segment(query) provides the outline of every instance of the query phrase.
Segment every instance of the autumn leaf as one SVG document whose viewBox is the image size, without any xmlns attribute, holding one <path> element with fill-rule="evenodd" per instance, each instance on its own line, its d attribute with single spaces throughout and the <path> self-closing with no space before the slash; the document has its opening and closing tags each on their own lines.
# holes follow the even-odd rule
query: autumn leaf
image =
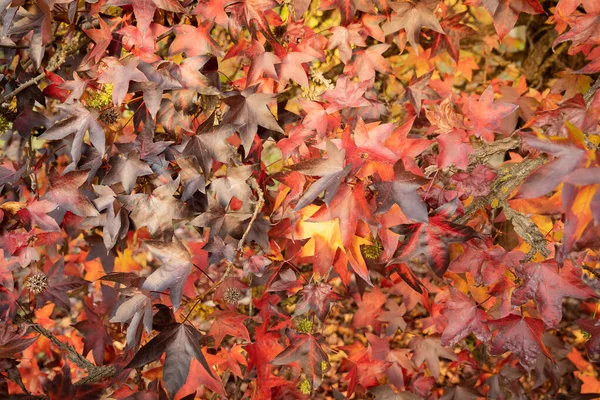
<svg viewBox="0 0 600 400">
<path fill-rule="evenodd" d="M 10 324 L 3 324 L 0 328 L 0 358 L 11 358 L 17 353 L 21 352 L 33 344 L 38 338 L 38 336 L 32 337 L 26 337 L 26 332 L 15 328 Z"/>
<path fill-rule="evenodd" d="M 448 324 L 441 336 L 441 344 L 444 346 L 453 346 L 472 332 L 481 342 L 488 342 L 492 337 L 486 322 L 492 318 L 469 297 L 451 286 L 449 299 L 445 303 L 445 307 L 443 314 L 448 319 Z"/>
<path fill-rule="evenodd" d="M 544 326 L 541 320 L 529 317 L 524 317 L 519 315 L 511 314 L 504 318 L 490 321 L 488 323 L 492 329 L 499 329 L 498 333 L 494 337 L 492 343 L 492 354 L 501 354 L 510 351 L 517 357 L 521 365 L 528 370 L 534 369 L 538 354 L 543 353 L 547 358 L 552 358 L 548 350 L 541 339 L 544 332 Z"/>
<path fill-rule="evenodd" d="M 423 337 L 417 336 L 410 340 L 409 347 L 414 350 L 413 361 L 417 367 L 425 362 L 432 375 L 435 377 L 439 377 L 441 372 L 440 367 L 440 360 L 441 358 L 449 360 L 458 360 L 457 356 L 452 349 L 444 348 L 441 344 L 441 338 L 434 336 Z"/>
<path fill-rule="evenodd" d="M 493 18 L 495 28 L 501 41 L 510 32 L 515 25 L 518 19 L 520 13 L 537 14 L 541 14 L 545 12 L 538 0 L 482 0 L 483 5 Z"/>
<path fill-rule="evenodd" d="M 519 106 L 512 104 L 494 100 L 494 89 L 489 85 L 476 102 L 471 96 L 465 106 L 466 125 L 475 135 L 483 137 L 486 141 L 490 142 L 494 140 L 494 133 L 502 133 L 501 121 L 516 110 Z"/>
<path fill-rule="evenodd" d="M 219 347 L 226 335 L 230 335 L 234 337 L 243 339 L 249 342 L 251 341 L 248 331 L 243 322 L 250 317 L 238 314 L 237 312 L 216 310 L 211 316 L 215 318 L 208 333 L 208 335 L 213 337 L 215 341 L 215 347 Z"/>
<path fill-rule="evenodd" d="M 181 300 L 183 286 L 187 278 L 191 272 L 192 264 L 191 257 L 189 252 L 182 243 L 175 239 L 173 242 L 151 241 L 144 242 L 152 254 L 160 260 L 163 265 L 149 276 L 146 279 L 142 287 L 143 289 L 155 292 L 161 292 L 170 288 L 170 295 L 174 310 L 178 310 Z"/>
<path fill-rule="evenodd" d="M 449 221 L 450 215 L 455 211 L 457 204 L 456 199 L 439 208 L 429 217 L 428 223 L 403 224 L 392 228 L 395 233 L 406 236 L 406 239 L 400 244 L 388 266 L 396 263 L 409 261 L 412 257 L 424 254 L 430 267 L 438 276 L 442 277 L 449 265 L 450 259 L 448 246 L 452 243 L 464 242 L 479 235 L 471 228 L 467 226 L 462 226 Z"/>
<path fill-rule="evenodd" d="M 201 333 L 192 326 L 185 323 L 176 323 L 161 332 L 157 336 L 153 338 L 137 352 L 132 360 L 127 364 L 126 368 L 139 368 L 149 363 L 159 359 L 163 353 L 166 353 L 163 371 L 163 381 L 168 394 L 173 397 L 185 382 L 189 373 L 191 360 L 194 358 L 199 361 L 204 369 L 212 376 L 211 370 L 200 348 L 200 343 L 202 339 Z"/>
<path fill-rule="evenodd" d="M 318 337 L 308 334 L 292 334 L 289 336 L 290 342 L 289 346 L 276 356 L 272 362 L 275 365 L 286 365 L 298 361 L 307 376 L 313 391 L 317 389 L 320 385 L 322 380 L 322 376 L 325 371 L 322 364 L 328 365 L 328 357 L 320 345 Z"/>
<path fill-rule="evenodd" d="M 516 288 L 511 297 L 512 304 L 516 306 L 522 305 L 530 299 L 534 301 L 540 312 L 540 317 L 549 328 L 557 327 L 562 319 L 562 297 L 571 297 L 581 299 L 597 297 L 594 291 L 582 282 L 581 277 L 569 261 L 560 267 L 555 260 L 548 260 L 541 263 L 528 263 L 517 266 L 515 272 L 522 281 L 521 285 Z"/>
</svg>

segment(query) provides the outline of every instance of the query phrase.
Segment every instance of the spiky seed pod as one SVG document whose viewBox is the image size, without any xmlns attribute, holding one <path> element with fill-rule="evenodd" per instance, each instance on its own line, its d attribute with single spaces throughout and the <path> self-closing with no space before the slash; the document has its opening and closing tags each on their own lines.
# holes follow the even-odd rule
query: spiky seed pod
<svg viewBox="0 0 600 400">
<path fill-rule="evenodd" d="M 232 287 L 228 287 L 225 291 L 223 296 L 225 301 L 231 304 L 236 304 L 241 300 L 242 296 L 241 292 L 238 288 Z"/>
<path fill-rule="evenodd" d="M 312 332 L 313 324 L 311 320 L 307 318 L 303 318 L 297 322 L 297 331 L 301 333 L 308 333 Z"/>
<path fill-rule="evenodd" d="M 383 252 L 383 247 L 380 241 L 378 240 L 374 240 L 373 245 L 369 245 L 363 246 L 363 251 L 366 258 L 371 260 L 375 260 L 379 258 Z"/>
<path fill-rule="evenodd" d="M 38 273 L 30 276 L 26 283 L 26 285 L 30 290 L 33 293 L 37 295 L 43 293 L 48 286 L 48 276 L 42 273 Z"/>
<path fill-rule="evenodd" d="M 99 120 L 104 123 L 108 125 L 109 125 L 113 124 L 117 122 L 120 116 L 120 113 L 114 108 L 110 108 L 105 110 L 99 115 Z"/>
</svg>

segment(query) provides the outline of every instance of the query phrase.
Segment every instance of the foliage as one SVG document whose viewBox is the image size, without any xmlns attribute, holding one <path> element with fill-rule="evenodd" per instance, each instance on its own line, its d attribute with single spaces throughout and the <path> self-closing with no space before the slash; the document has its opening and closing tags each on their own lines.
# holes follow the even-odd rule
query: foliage
<svg viewBox="0 0 600 400">
<path fill-rule="evenodd" d="M 595 0 L 78 0 L 0 0 L 1 23 L 0 50 L 0 144 L 0 398 L 231 399 L 379 398 L 384 399 L 497 399 L 594 398 L 600 391 L 600 322 L 598 318 L 600 227 L 600 91 L 600 3 Z"/>
</svg>

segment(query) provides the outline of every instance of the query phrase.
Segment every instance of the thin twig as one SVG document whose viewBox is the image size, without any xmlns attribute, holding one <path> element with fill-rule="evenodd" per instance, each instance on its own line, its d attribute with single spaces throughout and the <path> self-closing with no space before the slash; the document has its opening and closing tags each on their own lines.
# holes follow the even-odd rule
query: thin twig
<svg viewBox="0 0 600 400">
<path fill-rule="evenodd" d="M 585 102 L 589 107 L 589 104 L 593 98 L 597 90 L 600 86 L 600 75 L 585 94 L 584 97 Z"/>
<path fill-rule="evenodd" d="M 598 271 L 595 269 L 587 265 L 582 265 L 582 268 L 587 271 L 588 271 L 593 274 L 596 278 L 600 280 L 600 271 Z"/>
<path fill-rule="evenodd" d="M 258 215 L 264 204 L 264 194 L 258 183 L 254 177 L 250 177 L 249 182 L 250 186 L 256 191 L 257 197 L 257 202 L 253 214 L 247 227 L 242 237 L 238 243 L 236 257 L 240 257 L 243 252 L 243 247 L 251 229 L 258 216 Z M 222 285 L 232 272 L 234 267 L 233 263 L 229 262 L 225 271 L 219 280 L 212 285 L 209 289 L 199 296 L 184 318 L 182 323 L 185 323 L 189 318 L 196 306 L 210 294 Z"/>
</svg>

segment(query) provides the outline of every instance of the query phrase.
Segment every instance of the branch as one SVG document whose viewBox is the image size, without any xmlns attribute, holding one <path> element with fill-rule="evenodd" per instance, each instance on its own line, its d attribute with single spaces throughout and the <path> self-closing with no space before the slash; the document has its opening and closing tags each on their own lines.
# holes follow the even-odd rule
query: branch
<svg viewBox="0 0 600 400">
<path fill-rule="evenodd" d="M 79 49 L 81 44 L 86 40 L 81 33 L 82 32 L 77 31 L 70 40 L 59 47 L 48 63 L 46 71 L 53 72 L 60 68 L 66 61 L 67 57 Z M 28 88 L 38 83 L 47 76 L 43 71 L 42 73 L 24 83 L 12 91 L 0 97 L 0 103 L 1 105 Z"/>
<path fill-rule="evenodd" d="M 475 199 L 466 209 L 464 215 L 456 218 L 454 222 L 461 224 L 465 224 L 468 220 L 471 214 L 475 213 L 479 209 L 490 204 L 496 204 L 496 206 L 507 200 L 510 195 L 532 172 L 545 163 L 546 157 L 540 156 L 533 159 L 526 159 L 520 163 L 514 164 L 507 168 L 502 168 L 500 173 L 492 184 L 490 193 L 486 196 Z"/>
<path fill-rule="evenodd" d="M 589 106 L 589 104 L 593 98 L 597 90 L 600 86 L 600 75 L 584 95 L 584 99 L 585 103 Z"/>
<path fill-rule="evenodd" d="M 598 279 L 600 280 L 600 271 L 598 271 L 595 269 L 589 266 L 584 264 L 582 267 L 584 270 L 588 271 Z"/>
<path fill-rule="evenodd" d="M 249 177 L 249 185 L 257 192 L 257 202 L 253 214 L 245 231 L 237 246 L 236 257 L 238 257 L 242 255 L 244 244 L 251 229 L 258 216 L 258 215 L 264 204 L 264 194 L 258 183 L 254 177 Z M 221 278 L 216 282 L 206 291 L 197 297 L 196 301 L 190 309 L 182 322 L 186 322 L 197 305 L 218 288 L 222 285 L 229 276 L 233 270 L 234 265 L 229 261 L 227 267 Z"/>
<path fill-rule="evenodd" d="M 495 155 L 504 153 L 512 149 L 518 148 L 521 144 L 522 141 L 519 135 L 515 135 L 489 143 L 484 144 L 474 150 L 474 152 L 469 155 L 469 167 L 471 168 L 478 164 L 488 164 L 490 157 Z"/>
<path fill-rule="evenodd" d="M 519 212 L 511 208 L 505 200 L 500 203 L 504 214 L 508 220 L 511 220 L 515 232 L 527 243 L 531 246 L 532 250 L 538 251 L 542 256 L 547 257 L 550 253 L 546 246 L 547 242 L 543 234 L 535 223 L 530 218 Z M 530 252 L 529 256 L 530 258 L 536 253 Z"/>
<path fill-rule="evenodd" d="M 68 359 L 79 367 L 88 371 L 88 376 L 75 383 L 75 385 L 79 385 L 95 383 L 112 376 L 116 373 L 116 369 L 113 365 L 107 366 L 97 366 L 88 360 L 79 353 L 70 345 L 61 341 L 49 331 L 37 323 L 27 322 L 33 330 L 48 338 L 54 345 L 65 352 L 66 352 Z"/>
</svg>

